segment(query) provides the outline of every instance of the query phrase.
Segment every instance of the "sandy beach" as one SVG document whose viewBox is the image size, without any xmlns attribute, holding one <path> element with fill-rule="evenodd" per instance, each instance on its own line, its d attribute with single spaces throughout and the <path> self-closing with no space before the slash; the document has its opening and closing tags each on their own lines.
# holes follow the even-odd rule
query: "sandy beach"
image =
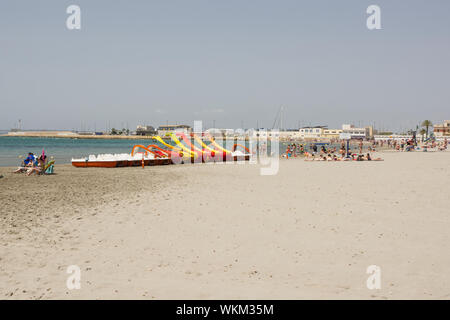
<svg viewBox="0 0 450 320">
<path fill-rule="evenodd" d="M 410 153 L 385 152 L 378 154 L 386 160 L 382 162 L 308 162 L 299 159 L 281 160 L 278 175 L 261 177 L 258 165 L 184 165 L 138 168 L 93 169 L 74 168 L 69 165 L 57 165 L 55 176 L 28 176 L 11 174 L 12 168 L 0 168 L 0 269 L 0 296 L 4 299 L 450 299 L 450 233 L 449 194 L 450 152 Z M 366 268 L 374 264 L 381 268 L 381 290 L 368 290 Z M 67 268 L 72 264 L 81 268 L 81 289 L 69 290 L 66 285 Z"/>
</svg>

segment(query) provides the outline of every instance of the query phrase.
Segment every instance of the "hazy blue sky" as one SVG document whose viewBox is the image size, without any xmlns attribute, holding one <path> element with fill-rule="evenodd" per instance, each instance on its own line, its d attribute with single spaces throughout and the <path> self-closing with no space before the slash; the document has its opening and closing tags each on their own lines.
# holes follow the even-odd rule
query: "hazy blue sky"
<svg viewBox="0 0 450 320">
<path fill-rule="evenodd" d="M 137 124 L 191 123 L 202 119 L 208 128 L 214 119 L 218 127 L 238 128 L 243 121 L 245 127 L 271 127 L 279 106 L 285 106 L 285 122 L 288 127 L 311 124 L 326 124 L 333 127 L 349 122 L 381 125 L 385 128 L 406 128 L 425 118 L 438 121 L 450 118 L 450 0 L 444 0 L 341 0 L 278 0 L 228 0 L 68 1 L 14 1 L 0 1 L 0 129 L 10 129 L 21 118 L 25 128 L 72 129 L 104 129 L 108 122 L 115 127 L 128 126 L 133 129 Z M 366 27 L 366 8 L 374 3 L 381 7 L 382 30 L 369 31 Z M 74 3 L 81 7 L 81 31 L 71 31 L 66 28 L 66 7 Z"/>
</svg>

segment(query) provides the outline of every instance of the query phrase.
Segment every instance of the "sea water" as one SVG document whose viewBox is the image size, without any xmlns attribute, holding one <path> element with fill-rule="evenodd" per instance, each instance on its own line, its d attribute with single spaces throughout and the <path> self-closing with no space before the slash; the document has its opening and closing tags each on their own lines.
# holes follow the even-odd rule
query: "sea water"
<svg viewBox="0 0 450 320">
<path fill-rule="evenodd" d="M 83 158 L 91 154 L 118 153 L 130 153 L 133 146 L 139 144 L 146 146 L 150 144 L 157 144 L 150 139 L 138 139 L 134 140 L 128 139 L 90 139 L 31 137 L 10 137 L 0 137 L 0 166 L 18 166 L 30 151 L 39 156 L 44 148 L 46 154 L 50 157 L 52 156 L 56 163 L 70 163 L 72 158 Z"/>
</svg>

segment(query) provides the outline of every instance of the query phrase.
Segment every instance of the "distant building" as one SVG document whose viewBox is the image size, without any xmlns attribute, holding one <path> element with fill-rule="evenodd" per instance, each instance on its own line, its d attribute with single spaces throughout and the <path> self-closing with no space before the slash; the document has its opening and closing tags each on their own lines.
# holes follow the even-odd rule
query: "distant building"
<svg viewBox="0 0 450 320">
<path fill-rule="evenodd" d="M 169 133 L 174 133 L 178 131 L 180 131 L 190 133 L 192 132 L 192 128 L 190 126 L 186 125 L 167 125 L 163 126 L 159 126 L 157 130 L 158 135 L 163 137 L 164 136 L 171 134 Z"/>
<path fill-rule="evenodd" d="M 338 139 L 340 135 L 343 131 L 344 130 L 338 129 L 324 129 L 322 132 L 322 138 L 333 139 Z"/>
<path fill-rule="evenodd" d="M 306 139 L 310 138 L 315 139 L 317 139 L 321 137 L 323 133 L 323 130 L 325 130 L 328 128 L 325 126 L 316 126 L 314 127 L 306 127 L 299 129 L 299 134 L 300 138 Z"/>
<path fill-rule="evenodd" d="M 445 120 L 443 124 L 440 124 L 434 125 L 433 129 L 434 131 L 434 135 L 437 137 L 450 137 L 450 120 Z"/>
<path fill-rule="evenodd" d="M 355 128 L 354 125 L 347 124 L 343 124 L 342 127 L 342 132 L 345 133 L 349 133 L 352 139 L 369 139 L 373 137 L 373 127 L 369 126 L 364 128 Z"/>
<path fill-rule="evenodd" d="M 157 132 L 153 126 L 144 126 L 138 125 L 136 129 L 136 135 L 145 136 L 151 135 L 155 135 Z"/>
</svg>

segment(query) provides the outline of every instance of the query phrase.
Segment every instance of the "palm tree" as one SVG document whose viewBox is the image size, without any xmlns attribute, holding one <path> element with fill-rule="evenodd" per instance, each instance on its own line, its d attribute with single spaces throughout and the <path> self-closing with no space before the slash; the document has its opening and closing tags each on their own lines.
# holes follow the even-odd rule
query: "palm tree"
<svg viewBox="0 0 450 320">
<path fill-rule="evenodd" d="M 422 143 L 424 139 L 424 137 L 425 133 L 426 135 L 426 130 L 422 128 L 419 133 L 420 133 L 420 134 L 422 137 Z"/>
<path fill-rule="evenodd" d="M 433 125 L 431 121 L 429 120 L 424 120 L 421 125 L 426 128 L 426 137 L 428 140 L 429 127 L 431 127 Z"/>
</svg>

